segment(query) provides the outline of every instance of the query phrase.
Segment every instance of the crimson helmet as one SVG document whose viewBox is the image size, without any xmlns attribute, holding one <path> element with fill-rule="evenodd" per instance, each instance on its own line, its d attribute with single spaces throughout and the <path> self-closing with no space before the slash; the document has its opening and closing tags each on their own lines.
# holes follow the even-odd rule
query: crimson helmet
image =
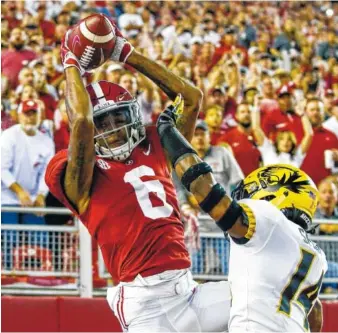
<svg viewBox="0 0 338 333">
<path fill-rule="evenodd" d="M 89 94 L 93 108 L 93 115 L 95 127 L 95 137 L 94 135 L 96 155 L 105 158 L 111 158 L 118 161 L 122 161 L 128 158 L 134 149 L 141 141 L 145 139 L 145 128 L 143 123 L 139 105 L 136 99 L 124 88 L 116 84 L 105 81 L 98 81 L 100 82 L 90 84 L 86 88 Z"/>
</svg>

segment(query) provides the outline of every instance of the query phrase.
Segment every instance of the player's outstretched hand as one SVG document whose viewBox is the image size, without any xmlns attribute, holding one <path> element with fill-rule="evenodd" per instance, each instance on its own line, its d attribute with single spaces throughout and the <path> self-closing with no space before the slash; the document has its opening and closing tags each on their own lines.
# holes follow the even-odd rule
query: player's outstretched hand
<svg viewBox="0 0 338 333">
<path fill-rule="evenodd" d="M 77 58 L 70 50 L 67 44 L 68 40 L 68 37 L 71 31 L 71 29 L 69 29 L 66 33 L 62 41 L 61 46 L 61 59 L 64 69 L 71 67 L 76 67 L 79 71 L 81 76 L 85 75 L 85 71 L 80 64 L 79 60 Z"/>
<path fill-rule="evenodd" d="M 111 54 L 110 59 L 116 62 L 120 62 L 125 63 L 130 55 L 134 49 L 134 48 L 127 40 L 122 34 L 116 25 L 114 21 L 109 18 L 110 21 L 115 31 L 116 41 Z"/>
<path fill-rule="evenodd" d="M 162 124 L 167 123 L 172 123 L 175 127 L 179 115 L 183 113 L 184 105 L 184 101 L 181 95 L 182 94 L 178 94 L 174 102 L 171 104 L 159 115 L 157 123 L 157 127 L 158 127 Z"/>
</svg>

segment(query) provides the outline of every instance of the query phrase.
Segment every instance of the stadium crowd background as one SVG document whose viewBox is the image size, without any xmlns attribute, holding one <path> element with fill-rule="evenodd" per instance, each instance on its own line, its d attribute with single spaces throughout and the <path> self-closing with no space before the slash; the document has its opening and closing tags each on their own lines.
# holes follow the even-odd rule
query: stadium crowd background
<svg viewBox="0 0 338 333">
<path fill-rule="evenodd" d="M 229 190 L 242 177 L 264 164 L 283 162 L 299 166 L 313 178 L 320 190 L 320 201 L 317 213 L 318 218 L 338 219 L 338 40 L 337 36 L 338 4 L 330 1 L 312 2 L 218 2 L 142 1 L 1 1 L 1 47 L 1 126 L 2 132 L 21 121 L 18 112 L 20 104 L 35 101 L 41 110 L 40 132 L 49 140 L 53 140 L 56 151 L 67 148 L 69 140 L 68 120 L 65 110 L 65 82 L 60 57 L 60 46 L 62 38 L 69 27 L 91 14 L 102 13 L 113 18 L 126 38 L 142 53 L 166 66 L 179 76 L 196 84 L 204 93 L 204 101 L 193 143 L 201 157 L 207 159 L 222 182 Z M 108 62 L 84 78 L 88 83 L 102 79 L 117 83 L 137 96 L 146 124 L 155 124 L 158 115 L 171 101 L 150 81 L 126 65 Z M 178 187 L 183 216 L 187 225 L 187 242 L 193 247 L 199 248 L 196 229 L 203 229 L 197 218 L 199 211 L 193 199 Z M 32 222 L 51 224 L 72 224 L 70 220 L 54 216 L 46 216 Z M 61 206 L 49 193 L 33 203 L 36 206 Z M 338 225 L 320 225 L 317 234 L 338 234 Z M 3 214 L 2 223 L 18 223 L 8 215 Z M 2 139 L 2 150 L 8 148 Z"/>
</svg>

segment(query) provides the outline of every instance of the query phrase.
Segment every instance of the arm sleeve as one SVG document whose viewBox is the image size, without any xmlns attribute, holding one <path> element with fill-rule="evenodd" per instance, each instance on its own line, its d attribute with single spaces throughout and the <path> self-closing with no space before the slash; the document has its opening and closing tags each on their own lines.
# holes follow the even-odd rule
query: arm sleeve
<svg viewBox="0 0 338 333">
<path fill-rule="evenodd" d="M 14 165 L 14 147 L 13 142 L 8 134 L 9 133 L 5 131 L 2 135 L 1 138 L 1 180 L 3 184 L 7 187 L 10 187 L 16 180 L 12 172 L 12 169 Z"/>
<path fill-rule="evenodd" d="M 54 155 L 55 153 L 55 147 L 54 142 L 51 141 L 50 147 L 50 151 L 46 159 L 46 163 L 43 169 L 41 174 L 38 176 L 40 177 L 39 182 L 38 194 L 42 194 L 42 195 L 46 196 L 48 192 L 48 187 L 45 181 L 45 177 L 47 166 L 50 161 Z"/>
</svg>

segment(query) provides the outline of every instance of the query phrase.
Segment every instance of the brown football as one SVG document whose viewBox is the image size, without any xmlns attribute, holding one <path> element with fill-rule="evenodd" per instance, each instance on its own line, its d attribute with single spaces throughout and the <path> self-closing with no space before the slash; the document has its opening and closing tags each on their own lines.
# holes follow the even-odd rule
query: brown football
<svg viewBox="0 0 338 333">
<path fill-rule="evenodd" d="M 102 14 L 95 14 L 90 16 L 89 16 L 74 26 L 72 28 L 67 41 L 67 46 L 79 60 L 82 67 L 87 70 L 95 69 L 105 62 L 110 56 L 114 47 L 116 38 L 114 26 L 106 16 Z"/>
</svg>

